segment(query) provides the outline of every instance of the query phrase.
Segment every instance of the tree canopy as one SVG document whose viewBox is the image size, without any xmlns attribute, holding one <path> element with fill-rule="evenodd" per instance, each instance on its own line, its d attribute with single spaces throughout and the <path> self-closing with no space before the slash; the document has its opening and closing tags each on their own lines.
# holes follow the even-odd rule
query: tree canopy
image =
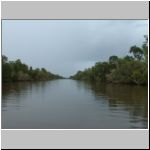
<svg viewBox="0 0 150 150">
<path fill-rule="evenodd" d="M 80 71 L 78 72 L 74 75 L 70 77 L 70 78 L 78 80 L 89 80 L 99 82 L 118 83 L 135 84 L 140 85 L 144 84 L 148 84 L 148 41 L 148 37 L 146 36 L 144 36 L 145 40 L 143 43 L 143 45 L 141 47 L 133 46 L 129 49 L 129 54 L 133 54 L 124 56 L 126 57 L 120 58 L 119 57 L 114 55 L 109 57 L 109 61 L 107 62 L 97 62 L 93 67 L 83 70 L 85 71 Z"/>
<path fill-rule="evenodd" d="M 2 55 L 2 80 L 3 82 L 14 81 L 38 81 L 57 79 L 62 78 L 61 76 L 54 74 L 50 72 L 49 72 L 44 68 L 38 69 L 40 68 L 33 69 L 30 65 L 30 67 L 27 65 L 23 63 L 22 63 L 20 59 L 18 59 L 15 61 L 8 61 L 8 58 L 4 55 Z"/>
</svg>

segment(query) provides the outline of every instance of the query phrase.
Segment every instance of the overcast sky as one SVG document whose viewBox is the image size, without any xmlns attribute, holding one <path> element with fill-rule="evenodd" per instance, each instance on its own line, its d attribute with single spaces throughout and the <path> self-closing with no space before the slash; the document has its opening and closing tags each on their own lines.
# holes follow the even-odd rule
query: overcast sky
<svg viewBox="0 0 150 150">
<path fill-rule="evenodd" d="M 2 20 L 2 54 L 6 55 L 10 60 L 15 60 L 19 58 L 24 63 L 28 64 L 34 68 L 39 67 L 39 68 L 43 67 L 53 73 L 59 74 L 67 77 L 75 73 L 79 70 L 83 70 L 95 64 L 95 62 L 102 61 L 107 61 L 111 55 L 116 55 L 122 57 L 128 54 L 129 48 L 134 45 L 141 46 L 144 40 L 144 35 L 147 34 L 148 22 L 145 20 Z"/>
</svg>

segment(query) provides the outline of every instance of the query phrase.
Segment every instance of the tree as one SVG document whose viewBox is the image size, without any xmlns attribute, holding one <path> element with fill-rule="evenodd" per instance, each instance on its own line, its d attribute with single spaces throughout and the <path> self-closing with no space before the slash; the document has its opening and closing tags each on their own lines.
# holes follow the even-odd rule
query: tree
<svg viewBox="0 0 150 150">
<path fill-rule="evenodd" d="M 132 46 L 129 51 L 131 54 L 132 52 L 134 57 L 127 55 L 126 56 L 122 58 L 118 58 L 118 57 L 114 55 L 109 57 L 109 62 L 97 62 L 93 67 L 83 70 L 85 71 L 81 71 L 77 72 L 74 76 L 71 76 L 71 78 L 81 80 L 87 80 L 99 82 L 110 82 L 115 83 L 132 84 L 136 84 L 140 85 L 143 84 L 147 84 L 148 78 L 148 67 L 146 62 L 141 60 L 145 59 L 147 63 L 148 55 L 148 47 L 147 43 L 148 39 L 145 35 L 145 41 L 142 46 L 142 48 L 136 46 Z"/>
<path fill-rule="evenodd" d="M 15 61 L 9 61 L 8 63 L 8 59 L 7 57 L 3 55 L 2 58 L 2 80 L 5 81 L 28 81 L 35 80 L 39 81 L 40 80 L 50 80 L 55 79 L 62 78 L 61 76 L 53 74 L 49 72 L 44 68 L 40 69 L 38 68 L 34 69 L 31 67 L 29 68 L 27 64 L 22 63 L 20 59 L 18 59 Z"/>
<path fill-rule="evenodd" d="M 144 54 L 145 62 L 148 63 L 148 36 L 146 35 L 144 36 L 145 40 L 146 41 L 144 41 L 142 46 Z"/>
<path fill-rule="evenodd" d="M 2 80 L 8 81 L 11 80 L 11 75 L 12 69 L 8 62 L 8 58 L 4 55 L 2 55 Z"/>
<path fill-rule="evenodd" d="M 129 51 L 131 53 L 133 53 L 134 58 L 137 60 L 141 61 L 143 57 L 144 52 L 143 51 L 140 47 L 134 46 L 132 46 Z"/>
<path fill-rule="evenodd" d="M 124 60 L 129 61 L 133 61 L 135 59 L 131 56 L 128 56 L 128 55 L 124 57 Z"/>
<path fill-rule="evenodd" d="M 109 63 L 113 65 L 117 68 L 119 67 L 118 60 L 120 59 L 118 57 L 114 55 L 115 56 L 110 56 L 109 59 Z"/>
<path fill-rule="evenodd" d="M 2 64 L 3 64 L 7 63 L 8 59 L 5 55 L 2 55 Z"/>
<path fill-rule="evenodd" d="M 132 66 L 132 71 L 131 76 L 132 82 L 139 85 L 142 84 L 147 84 L 148 78 L 148 74 L 146 65 L 142 62 L 134 62 Z"/>
</svg>

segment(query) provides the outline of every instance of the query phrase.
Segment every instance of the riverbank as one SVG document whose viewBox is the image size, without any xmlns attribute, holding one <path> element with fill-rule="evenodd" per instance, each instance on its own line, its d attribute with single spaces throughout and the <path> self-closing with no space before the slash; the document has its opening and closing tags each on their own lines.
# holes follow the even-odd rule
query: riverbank
<svg viewBox="0 0 150 150">
<path fill-rule="evenodd" d="M 119 57 L 114 55 L 109 57 L 109 61 L 102 62 L 98 62 L 92 67 L 86 69 L 82 71 L 78 71 L 75 75 L 69 77 L 72 79 L 79 80 L 86 80 L 99 82 L 112 83 L 132 84 L 141 85 L 147 85 L 148 83 L 148 47 L 147 42 L 148 44 L 148 39 L 146 35 L 145 37 L 145 41 L 144 41 L 142 46 L 141 47 L 133 46 L 130 48 L 129 53 L 133 55 L 127 55 L 124 57 Z"/>
<path fill-rule="evenodd" d="M 5 82 L 16 81 L 14 82 L 21 81 L 39 81 L 44 80 L 44 81 L 48 80 L 64 78 L 62 76 L 55 74 L 52 73 L 48 71 L 44 68 L 37 68 L 33 69 L 32 67 L 27 65 L 24 63 L 22 63 L 20 59 L 19 59 L 15 61 L 8 61 L 8 59 L 7 57 L 3 55 L 2 58 L 2 81 Z"/>
</svg>

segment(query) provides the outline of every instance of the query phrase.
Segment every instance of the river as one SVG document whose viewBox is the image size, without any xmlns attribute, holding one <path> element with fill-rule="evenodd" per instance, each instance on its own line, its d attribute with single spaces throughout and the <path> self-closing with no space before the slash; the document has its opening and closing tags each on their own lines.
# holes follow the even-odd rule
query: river
<svg viewBox="0 0 150 150">
<path fill-rule="evenodd" d="M 60 79 L 58 80 L 47 81 L 31 82 L 9 83 L 3 83 L 2 90 L 2 128 L 5 129 L 138 129 L 144 129 L 148 127 L 148 88 L 145 86 L 139 86 L 127 85 L 94 83 L 82 81 L 77 81 L 69 79 Z"/>
</svg>

